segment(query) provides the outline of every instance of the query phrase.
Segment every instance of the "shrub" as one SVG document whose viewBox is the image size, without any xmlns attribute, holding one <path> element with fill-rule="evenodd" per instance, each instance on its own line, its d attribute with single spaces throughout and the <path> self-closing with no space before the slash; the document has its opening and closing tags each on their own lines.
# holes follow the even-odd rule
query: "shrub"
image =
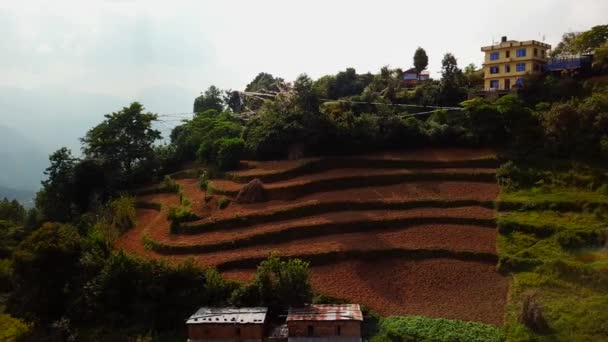
<svg viewBox="0 0 608 342">
<path fill-rule="evenodd" d="M 0 341 L 26 341 L 31 333 L 32 328 L 31 325 L 5 314 L 0 314 Z"/>
<path fill-rule="evenodd" d="M 122 196 L 117 199 L 113 200 L 110 204 L 112 224 L 117 227 L 120 232 L 124 232 L 129 229 L 133 228 L 136 224 L 136 216 L 135 201 L 132 196 Z"/>
<path fill-rule="evenodd" d="M 231 200 L 225 197 L 223 197 L 219 199 L 218 204 L 219 209 L 225 209 L 230 204 Z"/>
<path fill-rule="evenodd" d="M 0 292 L 5 292 L 10 291 L 12 286 L 11 282 L 12 272 L 12 268 L 11 264 L 10 259 L 0 259 Z"/>
<path fill-rule="evenodd" d="M 168 220 L 172 221 L 174 223 L 178 223 L 196 220 L 197 216 L 192 212 L 189 206 L 182 205 L 180 206 L 170 208 L 167 215 Z"/>
<path fill-rule="evenodd" d="M 165 176 L 163 182 L 162 187 L 165 191 L 178 193 L 180 186 L 172 177 L 168 176 Z"/>
<path fill-rule="evenodd" d="M 203 172 L 200 176 L 198 182 L 199 187 L 201 190 L 205 190 L 206 189 L 208 184 L 209 178 L 206 172 Z"/>
<path fill-rule="evenodd" d="M 240 190 L 237 195 L 235 199 L 237 203 L 254 203 L 263 202 L 266 198 L 263 184 L 260 180 L 256 178 L 251 181 Z"/>
<path fill-rule="evenodd" d="M 218 142 L 217 163 L 220 170 L 228 170 L 233 169 L 237 167 L 241 158 L 242 158 L 245 147 L 244 139 L 238 138 L 232 138 L 230 139 L 222 139 Z"/>
<path fill-rule="evenodd" d="M 375 342 L 392 341 L 422 341 L 445 342 L 489 342 L 493 341 L 498 342 L 504 340 L 504 335 L 500 328 L 482 323 L 443 319 L 436 319 L 419 316 L 397 316 L 383 319 L 380 323 L 380 332 L 371 340 Z"/>
</svg>

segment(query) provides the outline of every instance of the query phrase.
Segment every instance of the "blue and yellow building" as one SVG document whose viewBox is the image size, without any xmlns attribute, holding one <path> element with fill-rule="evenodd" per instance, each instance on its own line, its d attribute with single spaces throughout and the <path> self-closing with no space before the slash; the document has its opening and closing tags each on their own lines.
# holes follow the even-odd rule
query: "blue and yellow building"
<svg viewBox="0 0 608 342">
<path fill-rule="evenodd" d="M 500 44 L 482 47 L 480 51 L 485 52 L 485 59 L 483 64 L 484 78 L 484 89 L 488 91 L 497 90 L 509 90 L 519 85 L 523 84 L 523 76 L 533 73 L 544 71 L 546 65 L 548 61 L 548 52 L 551 48 L 551 45 L 533 40 L 527 41 L 521 41 L 507 40 L 507 37 L 502 37 Z"/>
</svg>

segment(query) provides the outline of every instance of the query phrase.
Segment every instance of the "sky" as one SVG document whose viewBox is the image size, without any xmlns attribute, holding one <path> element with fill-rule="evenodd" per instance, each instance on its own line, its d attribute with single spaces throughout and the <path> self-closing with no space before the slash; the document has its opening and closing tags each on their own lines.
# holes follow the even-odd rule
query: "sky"
<svg viewBox="0 0 608 342">
<path fill-rule="evenodd" d="M 336 0 L 261 0 L 165 1 L 143 0 L 0 0 L 0 133 L 8 142 L 0 140 L 0 172 L 8 181 L 0 179 L 0 185 L 36 187 L 43 171 L 34 171 L 36 177 L 23 177 L 23 183 L 12 182 L 24 173 L 22 165 L 49 165 L 46 156 L 64 145 L 78 154 L 81 146 L 79 140 L 92 127 L 103 120 L 103 114 L 119 110 L 133 101 L 140 101 L 152 112 L 162 114 L 191 112 L 194 98 L 212 84 L 224 89 L 242 89 L 260 72 L 267 72 L 291 81 L 303 72 L 315 79 L 353 66 L 359 73 L 378 72 L 385 65 L 406 69 L 411 67 L 414 52 L 419 45 L 427 51 L 431 75 L 438 79 L 443 53 L 450 52 L 456 56 L 461 67 L 473 62 L 479 66 L 483 58 L 480 47 L 499 40 L 503 34 L 514 40 L 541 40 L 556 45 L 564 32 L 586 30 L 595 25 L 608 24 L 608 0 L 432 0 L 420 1 L 398 0 L 350 1 Z M 179 116 L 159 124 L 165 136 L 179 121 Z"/>
<path fill-rule="evenodd" d="M 564 32 L 584 30 L 607 21 L 608 0 L 540 0 L 384 1 L 315 1 L 191 1 L 109 0 L 105 1 L 33 0 L 0 0 L 0 86 L 24 88 L 52 88 L 131 98 L 150 88 L 177 87 L 196 94 L 212 84 L 225 88 L 242 89 L 258 72 L 266 71 L 291 81 L 304 72 L 315 78 L 353 66 L 360 72 L 376 72 L 384 65 L 405 68 L 411 67 L 413 51 L 419 46 L 425 47 L 430 59 L 429 68 L 434 76 L 438 75 L 442 54 L 452 51 L 461 66 L 471 63 L 480 64 L 483 57 L 479 49 L 504 35 L 516 40 L 538 39 L 554 45 Z"/>
</svg>

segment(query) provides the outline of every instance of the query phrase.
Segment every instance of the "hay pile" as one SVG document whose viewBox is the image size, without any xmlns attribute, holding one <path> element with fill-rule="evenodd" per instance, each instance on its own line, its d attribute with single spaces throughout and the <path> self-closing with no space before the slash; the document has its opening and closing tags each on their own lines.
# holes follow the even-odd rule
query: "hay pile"
<svg viewBox="0 0 608 342">
<path fill-rule="evenodd" d="M 550 330 L 546 320 L 544 317 L 542 308 L 534 294 L 527 294 L 524 299 L 522 309 L 520 316 L 520 322 L 526 326 L 533 331 L 539 333 L 548 333 Z"/>
<path fill-rule="evenodd" d="M 263 183 L 257 178 L 251 181 L 242 188 L 237 195 L 235 199 L 236 203 L 257 203 L 265 201 L 266 196 Z"/>
</svg>

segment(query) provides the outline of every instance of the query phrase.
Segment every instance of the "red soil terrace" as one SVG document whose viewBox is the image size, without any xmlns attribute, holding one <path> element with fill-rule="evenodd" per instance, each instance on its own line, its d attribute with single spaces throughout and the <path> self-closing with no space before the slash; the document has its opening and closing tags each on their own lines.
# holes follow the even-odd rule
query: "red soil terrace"
<svg viewBox="0 0 608 342">
<path fill-rule="evenodd" d="M 280 242 L 269 239 L 251 246 L 196 254 L 161 254 L 145 248 L 142 240 L 144 236 L 159 243 L 178 246 L 209 245 L 278 233 L 291 229 L 307 229 L 316 225 L 328 223 L 379 222 L 396 218 L 458 218 L 492 219 L 495 215 L 493 209 L 472 205 L 444 208 L 423 207 L 404 210 L 358 210 L 326 212 L 311 216 L 296 217 L 251 225 L 244 224 L 228 229 L 201 230 L 191 235 L 170 233 L 167 212 L 170 207 L 179 205 L 178 194 L 155 194 L 137 197 L 137 201 L 162 203 L 162 210 L 137 209 L 137 226 L 122 236 L 118 243 L 118 247 L 141 256 L 175 262 L 193 259 L 200 265 L 206 267 L 253 258 L 262 258 L 274 250 L 286 256 L 310 255 L 354 251 L 363 252 L 396 249 L 469 251 L 478 253 L 495 254 L 496 229 L 467 224 L 433 222 L 408 226 L 398 225 L 363 231 L 329 232 L 308 236 L 284 237 Z M 508 279 L 497 273 L 494 265 L 487 261 L 469 261 L 442 257 L 416 260 L 392 256 L 372 261 L 360 256 L 323 265 L 311 265 L 313 286 L 318 292 L 366 305 L 383 315 L 414 314 L 498 324 L 502 323 L 508 288 Z M 485 202 L 494 200 L 498 193 L 498 185 L 488 182 L 438 181 L 406 182 L 392 185 L 351 188 L 302 195 L 296 200 L 277 200 L 253 204 L 238 204 L 233 201 L 225 210 L 217 208 L 218 195 L 205 204 L 205 192 L 200 190 L 196 179 L 179 179 L 183 194 L 191 201 L 192 211 L 202 219 L 185 225 L 206 224 L 239 216 L 272 213 L 289 208 L 340 202 L 396 202 L 430 200 L 471 200 Z M 413 151 L 371 154 L 360 158 L 438 161 L 472 160 L 492 157 L 494 152 L 487 150 L 452 149 L 424 149 Z M 322 179 L 367 175 L 417 173 L 417 169 L 372 169 L 362 164 L 362 168 L 332 169 L 265 184 L 265 188 L 282 187 Z M 233 175 L 253 176 L 281 172 L 300 166 L 311 159 L 297 161 L 245 162 L 249 169 L 233 172 Z M 230 279 L 248 280 L 255 269 L 227 269 L 222 272 Z M 437 172 L 477 173 L 482 172 L 493 173 L 494 169 L 476 168 L 433 168 Z M 215 186 L 238 190 L 244 184 L 226 180 L 213 180 Z"/>
</svg>

